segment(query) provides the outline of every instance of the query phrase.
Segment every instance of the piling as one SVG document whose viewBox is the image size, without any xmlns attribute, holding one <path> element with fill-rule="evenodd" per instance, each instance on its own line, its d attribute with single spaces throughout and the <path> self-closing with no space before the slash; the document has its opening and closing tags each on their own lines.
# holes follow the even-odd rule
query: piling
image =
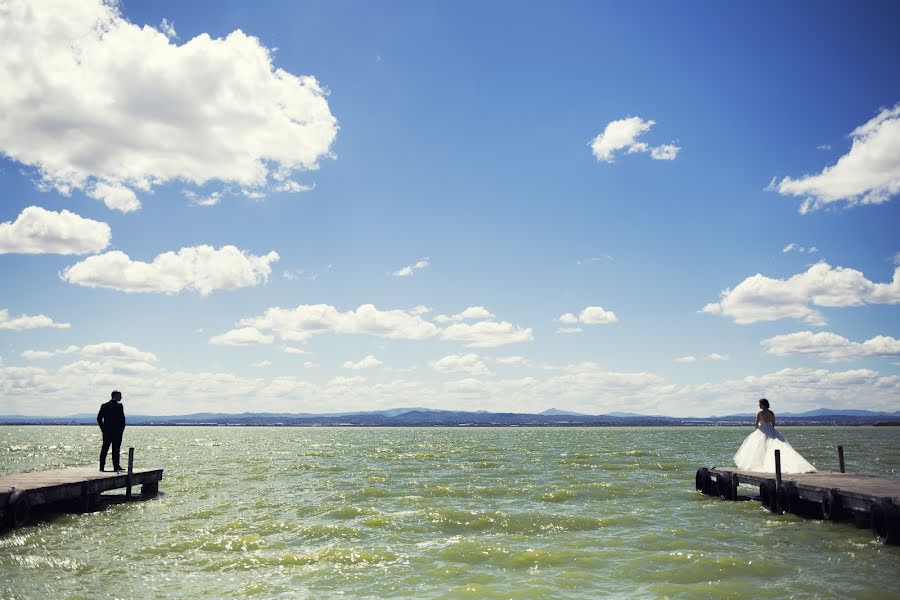
<svg viewBox="0 0 900 600">
<path fill-rule="evenodd" d="M 130 500 L 132 495 L 133 466 L 134 464 L 134 448 L 130 446 L 128 454 L 128 462 L 126 490 L 126 500 Z"/>
</svg>

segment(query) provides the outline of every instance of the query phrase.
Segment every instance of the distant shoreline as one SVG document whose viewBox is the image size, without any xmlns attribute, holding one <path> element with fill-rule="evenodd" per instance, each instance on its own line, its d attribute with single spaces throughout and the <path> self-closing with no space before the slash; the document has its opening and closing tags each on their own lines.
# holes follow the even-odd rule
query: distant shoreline
<svg viewBox="0 0 900 600">
<path fill-rule="evenodd" d="M 563 428 L 614 428 L 637 427 L 682 427 L 686 428 L 709 427 L 752 427 L 752 423 L 714 422 L 709 423 L 695 422 L 667 423 L 535 423 L 513 424 L 489 423 L 381 423 L 363 424 L 341 423 L 260 423 L 253 422 L 239 423 L 191 422 L 161 422 L 159 423 L 141 423 L 129 424 L 128 427 L 257 427 L 284 428 L 343 428 L 347 429 L 380 428 Z M 812 421 L 783 423 L 778 427 L 900 427 L 900 421 L 872 422 L 831 422 Z M 89 423 L 56 421 L 36 422 L 10 422 L 0 421 L 0 426 L 24 426 L 28 427 L 55 426 L 96 427 L 96 424 Z"/>
</svg>

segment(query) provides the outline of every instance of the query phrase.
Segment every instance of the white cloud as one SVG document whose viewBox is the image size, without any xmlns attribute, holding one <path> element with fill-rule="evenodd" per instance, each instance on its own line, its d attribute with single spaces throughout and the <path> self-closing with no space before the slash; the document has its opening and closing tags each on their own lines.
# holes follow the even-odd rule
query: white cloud
<svg viewBox="0 0 900 600">
<path fill-rule="evenodd" d="M 274 340 L 274 336 L 262 334 L 259 330 L 253 327 L 242 327 L 244 328 L 234 329 L 222 334 L 210 338 L 209 343 L 215 345 L 241 346 L 246 345 L 271 344 Z"/>
<path fill-rule="evenodd" d="M 446 315 L 442 314 L 435 317 L 435 321 L 439 323 L 459 322 L 467 320 L 483 320 L 495 317 L 495 315 L 482 306 L 471 306 L 459 313 L 452 315 Z"/>
<path fill-rule="evenodd" d="M 118 183 L 97 182 L 87 190 L 87 195 L 92 198 L 103 201 L 106 206 L 110 209 L 119 211 L 125 213 L 136 211 L 141 208 L 141 204 L 134 191 Z"/>
<path fill-rule="evenodd" d="M 157 293 L 176 294 L 185 290 L 195 291 L 204 296 L 221 289 L 233 289 L 257 285 L 267 281 L 271 271 L 271 263 L 278 260 L 278 254 L 273 251 L 264 256 L 255 256 L 230 245 L 217 249 L 207 245 L 181 248 L 177 253 L 169 251 L 156 257 L 152 263 L 133 261 L 122 251 L 114 251 L 90 257 L 64 270 L 60 276 L 65 281 L 83 286 L 109 288 L 128 293 Z"/>
<path fill-rule="evenodd" d="M 814 356 L 832 362 L 857 360 L 865 358 L 881 356 L 900 356 L 900 340 L 887 336 L 877 336 L 863 342 L 853 342 L 842 336 L 829 332 L 818 332 L 802 331 L 795 333 L 775 336 L 764 340 L 760 342 L 767 352 L 779 356 L 804 355 Z"/>
<path fill-rule="evenodd" d="M 86 345 L 81 350 L 81 354 L 90 357 L 104 357 L 149 362 L 157 362 L 157 357 L 152 353 L 142 351 L 134 347 L 118 342 L 107 342 L 105 343 Z"/>
<path fill-rule="evenodd" d="M 817 150 L 830 151 L 833 147 L 829 144 L 821 144 L 816 147 Z"/>
<path fill-rule="evenodd" d="M 438 360 L 431 363 L 432 368 L 438 372 L 447 373 L 452 373 L 461 372 L 473 375 L 490 375 L 491 373 L 487 366 L 483 361 L 479 355 L 470 353 L 470 354 L 459 355 L 455 354 L 446 356 Z"/>
<path fill-rule="evenodd" d="M 350 369 L 357 370 L 373 368 L 383 364 L 382 362 L 372 355 L 368 355 L 357 362 L 349 361 L 344 362 L 343 367 Z"/>
<path fill-rule="evenodd" d="M 588 306 L 582 310 L 577 318 L 573 313 L 566 313 L 560 316 L 557 320 L 562 323 L 568 325 L 574 325 L 580 323 L 589 325 L 618 323 L 618 319 L 614 312 L 605 310 L 602 306 Z M 557 333 L 579 333 L 583 330 L 578 327 L 563 327 L 557 330 Z"/>
<path fill-rule="evenodd" d="M 391 275 L 398 277 L 405 277 L 412 276 L 414 272 L 426 268 L 430 265 L 430 259 L 427 257 L 421 259 L 413 264 L 405 266 L 398 270 L 392 272 Z"/>
<path fill-rule="evenodd" d="M 677 156 L 681 148 L 674 144 L 664 144 L 659 146 L 658 146 L 651 149 L 651 158 L 658 160 L 674 160 Z"/>
<path fill-rule="evenodd" d="M 508 356 L 498 357 L 495 359 L 498 363 L 506 365 L 515 366 L 521 366 L 526 365 L 528 361 L 525 357 L 512 355 L 514 356 Z"/>
<path fill-rule="evenodd" d="M 203 196 L 191 190 L 183 190 L 183 194 L 190 200 L 193 205 L 206 207 L 218 205 L 221 201 L 222 197 L 222 193 L 219 191 L 215 191 L 206 196 Z"/>
<path fill-rule="evenodd" d="M 67 210 L 56 212 L 35 206 L 31 206 L 24 209 L 14 222 L 0 223 L 0 254 L 11 253 L 34 254 L 83 254 L 99 252 L 110 244 L 111 229 L 106 223 L 84 218 Z"/>
<path fill-rule="evenodd" d="M 798 252 L 799 253 L 814 253 L 818 252 L 818 248 L 814 246 L 808 247 L 808 248 L 792 242 L 787 245 L 782 249 L 782 253 Z"/>
<path fill-rule="evenodd" d="M 579 322 L 586 324 L 608 324 L 617 323 L 618 319 L 614 312 L 606 310 L 599 306 L 589 306 L 582 310 L 579 316 Z"/>
<path fill-rule="evenodd" d="M 733 318 L 736 323 L 743 324 L 787 318 L 797 318 L 814 325 L 824 325 L 826 319 L 815 307 L 837 307 L 860 306 L 866 304 L 900 304 L 900 268 L 895 269 L 892 283 L 872 283 L 860 271 L 841 267 L 833 268 L 825 262 L 819 262 L 806 271 L 784 280 L 771 278 L 758 274 L 749 277 L 733 288 L 722 291 L 720 302 L 708 304 L 699 312 L 713 314 L 720 314 Z"/>
<path fill-rule="evenodd" d="M 826 167 L 818 174 L 802 176 L 796 179 L 785 177 L 779 182 L 772 181 L 769 189 L 776 189 L 780 194 L 806 197 L 800 212 L 805 213 L 838 202 L 846 202 L 848 206 L 860 204 L 877 204 L 885 202 L 900 191 L 900 103 L 892 108 L 883 110 L 876 116 L 851 132 L 852 144 L 850 150 L 832 165 Z"/>
<path fill-rule="evenodd" d="M 313 77 L 295 75 L 272 65 L 273 52 L 256 38 L 237 30 L 217 40 L 204 33 L 178 46 L 172 25 L 164 21 L 159 30 L 128 23 L 115 3 L 95 0 L 61 3 L 41 3 L 13 0 L 6 2 L 0 32 L 6 49 L 0 57 L 0 152 L 21 163 L 36 168 L 44 185 L 66 193 L 79 188 L 117 210 L 128 211 L 140 207 L 134 190 L 148 191 L 165 182 L 180 180 L 199 186 L 212 180 L 252 191 L 263 189 L 272 181 L 285 182 L 293 171 L 317 168 L 320 159 L 331 157 L 330 147 L 339 128 L 327 105 L 327 93 Z"/>
<path fill-rule="evenodd" d="M 83 399 L 96 396 L 97 389 L 119 389 L 125 394 L 131 414 L 181 414 L 195 412 L 296 412 L 299 407 L 308 412 L 350 411 L 413 405 L 452 409 L 539 412 L 547 408 L 547 397 L 560 408 L 593 414 L 615 411 L 692 416 L 749 412 L 759 397 L 769 397 L 776 412 L 808 410 L 821 407 L 896 410 L 896 399 L 900 393 L 900 376 L 884 376 L 869 368 L 835 372 L 820 369 L 785 369 L 778 372 L 688 385 L 673 385 L 654 373 L 609 371 L 594 362 L 552 366 L 531 376 L 505 379 L 484 378 L 466 373 L 463 381 L 433 382 L 398 379 L 377 384 L 360 377 L 338 377 L 320 383 L 301 378 L 317 372 L 305 369 L 299 375 L 239 377 L 228 373 L 173 371 L 144 361 L 102 356 L 94 360 L 79 360 L 54 370 L 0 366 L 0 414 L 73 414 L 83 410 Z M 309 362 L 303 366 L 310 370 L 319 365 Z"/>
<path fill-rule="evenodd" d="M 712 361 L 726 361 L 730 360 L 730 355 L 725 355 L 718 353 L 711 353 L 705 356 L 705 360 Z"/>
<path fill-rule="evenodd" d="M 677 363 L 686 364 L 690 364 L 696 362 L 696 357 L 691 355 L 686 356 L 678 357 L 673 360 Z"/>
<path fill-rule="evenodd" d="M 27 360 L 39 360 L 51 358 L 60 355 L 72 354 L 77 352 L 81 349 L 73 344 L 64 349 L 48 351 L 28 350 L 21 353 L 21 356 Z"/>
<path fill-rule="evenodd" d="M 303 184 L 293 180 L 285 180 L 274 187 L 274 191 L 279 192 L 300 193 L 310 191 L 316 188 L 314 184 L 309 185 Z"/>
<path fill-rule="evenodd" d="M 174 26 L 174 22 L 170 22 L 165 18 L 163 18 L 158 29 L 162 32 L 170 39 L 177 39 L 178 37 L 177 33 Z"/>
<path fill-rule="evenodd" d="M 580 327 L 561 327 L 557 329 L 556 333 L 563 334 L 573 334 L 582 333 L 584 330 Z"/>
<path fill-rule="evenodd" d="M 641 152 L 650 152 L 653 159 L 660 160 L 674 160 L 681 148 L 673 144 L 666 144 L 651 148 L 648 144 L 638 141 L 639 137 L 648 131 L 656 122 L 652 120 L 645 120 L 636 116 L 609 122 L 602 133 L 598 134 L 591 142 L 592 153 L 598 160 L 610 163 L 614 162 L 616 153 L 623 150 L 629 154 Z"/>
<path fill-rule="evenodd" d="M 289 346 L 285 346 L 283 349 L 284 352 L 289 354 L 302 355 L 308 354 L 308 351 L 298 348 Z"/>
<path fill-rule="evenodd" d="M 261 360 L 263 361 L 256 362 L 251 364 L 252 367 L 261 368 L 263 368 L 268 367 L 272 365 L 272 362 L 268 360 Z"/>
<path fill-rule="evenodd" d="M 534 340 L 531 328 L 522 328 L 507 322 L 482 321 L 473 324 L 459 323 L 451 325 L 444 330 L 441 339 L 462 342 L 468 347 L 495 347 L 508 344 L 530 341 Z"/>
<path fill-rule="evenodd" d="M 331 305 L 319 304 L 315 305 L 300 305 L 292 309 L 277 307 L 268 308 L 262 316 L 241 319 L 237 325 L 272 332 L 285 341 L 304 341 L 317 334 L 331 333 L 350 334 L 366 334 L 391 339 L 420 340 L 435 336 L 440 331 L 436 326 L 410 311 L 400 310 L 381 311 L 371 304 L 360 305 L 356 310 L 341 312 Z"/>
<path fill-rule="evenodd" d="M 56 323 L 49 317 L 42 314 L 33 316 L 29 315 L 21 315 L 17 317 L 11 318 L 8 309 L 0 309 L 0 330 L 10 330 L 19 331 L 40 328 L 49 328 L 68 329 L 72 325 L 68 323 Z"/>
</svg>

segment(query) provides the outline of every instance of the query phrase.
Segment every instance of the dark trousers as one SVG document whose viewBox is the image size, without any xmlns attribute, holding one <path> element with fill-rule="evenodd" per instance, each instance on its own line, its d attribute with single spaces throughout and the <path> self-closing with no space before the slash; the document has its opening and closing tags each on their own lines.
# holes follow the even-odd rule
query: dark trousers
<svg viewBox="0 0 900 600">
<path fill-rule="evenodd" d="M 111 444 L 112 450 L 113 465 L 114 469 L 121 469 L 120 458 L 120 451 L 123 434 L 122 430 L 116 431 L 103 431 L 103 443 L 100 455 L 100 469 L 105 468 L 106 457 Z"/>
</svg>

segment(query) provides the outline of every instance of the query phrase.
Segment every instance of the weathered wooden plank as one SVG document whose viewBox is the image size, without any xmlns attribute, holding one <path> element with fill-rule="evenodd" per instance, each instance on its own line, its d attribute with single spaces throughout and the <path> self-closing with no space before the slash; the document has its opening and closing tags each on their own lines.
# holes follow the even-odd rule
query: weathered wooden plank
<svg viewBox="0 0 900 600">
<path fill-rule="evenodd" d="M 101 472 L 94 467 L 71 468 L 10 474 L 0 476 L 0 509 L 5 508 L 14 490 L 26 491 L 32 506 L 78 498 L 126 487 L 130 476 L 125 472 Z M 163 469 L 137 469 L 132 472 L 131 483 L 135 485 L 157 485 L 163 477 Z"/>
<path fill-rule="evenodd" d="M 895 504 L 900 505 L 900 480 L 872 476 L 834 472 L 821 471 L 816 473 L 802 474 L 782 474 L 783 482 L 795 484 L 802 499 L 819 502 L 829 490 L 836 490 L 844 502 L 846 509 L 866 510 L 871 502 L 883 498 L 890 498 Z M 717 467 L 712 467 L 709 473 L 727 472 L 737 477 L 741 484 L 758 485 L 766 480 L 775 480 L 775 474 Z"/>
</svg>

